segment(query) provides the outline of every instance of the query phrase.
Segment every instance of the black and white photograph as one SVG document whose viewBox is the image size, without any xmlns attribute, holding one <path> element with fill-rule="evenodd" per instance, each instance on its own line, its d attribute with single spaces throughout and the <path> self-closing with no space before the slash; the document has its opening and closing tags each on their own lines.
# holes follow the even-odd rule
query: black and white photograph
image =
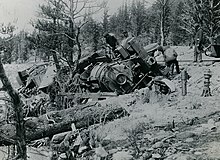
<svg viewBox="0 0 220 160">
<path fill-rule="evenodd" d="M 215 0 L 0 0 L 0 160 L 220 160 L 220 0 Z"/>
</svg>

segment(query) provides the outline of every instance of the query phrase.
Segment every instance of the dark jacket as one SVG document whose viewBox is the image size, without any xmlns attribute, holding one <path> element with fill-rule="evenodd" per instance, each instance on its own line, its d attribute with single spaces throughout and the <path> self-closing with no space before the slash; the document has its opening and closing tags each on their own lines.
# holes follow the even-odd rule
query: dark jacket
<svg viewBox="0 0 220 160">
<path fill-rule="evenodd" d="M 114 34 L 109 33 L 106 37 L 105 35 L 106 43 L 109 44 L 112 48 L 113 50 L 117 48 L 116 47 L 118 44 L 118 42 L 115 36 L 114 35 Z"/>
<path fill-rule="evenodd" d="M 194 41 L 195 41 L 195 45 L 199 47 L 202 47 L 203 39 L 203 30 L 200 28 L 196 33 Z"/>
</svg>

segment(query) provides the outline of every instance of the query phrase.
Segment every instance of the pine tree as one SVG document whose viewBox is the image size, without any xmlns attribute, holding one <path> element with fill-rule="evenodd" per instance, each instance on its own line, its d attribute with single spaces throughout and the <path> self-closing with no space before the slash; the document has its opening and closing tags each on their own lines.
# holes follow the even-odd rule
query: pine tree
<svg viewBox="0 0 220 160">
<path fill-rule="evenodd" d="M 161 45 L 167 44 L 166 43 L 166 39 L 168 36 L 170 32 L 171 16 L 171 4 L 170 0 L 157 0 L 155 4 L 153 6 L 153 10 L 154 8 L 156 15 L 157 13 L 157 19 L 159 19 L 160 27 L 160 41 Z"/>
<path fill-rule="evenodd" d="M 120 8 L 119 6 L 118 12 L 114 14 L 114 15 L 110 17 L 109 21 L 110 25 L 110 31 L 118 35 L 121 35 L 122 32 L 126 30 L 127 31 L 131 31 L 131 19 L 130 14 L 129 7 L 127 3 L 124 3 Z"/>
<path fill-rule="evenodd" d="M 190 33 L 189 33 L 181 27 L 185 25 L 184 24 L 181 18 L 182 14 L 184 13 L 183 8 L 184 4 L 181 0 L 176 6 L 172 16 L 173 21 L 171 27 L 171 40 L 173 45 L 179 45 L 188 44 L 191 40 Z"/>
<path fill-rule="evenodd" d="M 131 7 L 131 15 L 132 29 L 134 34 L 138 36 L 144 31 L 144 27 L 146 23 L 146 12 L 144 2 L 145 1 L 133 0 Z"/>
</svg>

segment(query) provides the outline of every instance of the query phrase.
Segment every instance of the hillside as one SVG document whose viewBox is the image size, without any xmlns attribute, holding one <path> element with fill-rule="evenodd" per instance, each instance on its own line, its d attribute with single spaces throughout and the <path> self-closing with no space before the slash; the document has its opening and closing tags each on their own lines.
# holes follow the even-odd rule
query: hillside
<svg viewBox="0 0 220 160">
<path fill-rule="evenodd" d="M 115 98 L 111 98 L 99 102 L 103 105 L 116 105 L 125 108 L 130 114 L 130 116 L 115 120 L 106 124 L 99 124 L 94 130 L 95 134 L 101 141 L 103 146 L 109 155 L 109 159 L 118 160 L 122 160 L 137 159 L 141 160 L 150 159 L 182 160 L 193 159 L 220 159 L 220 154 L 219 150 L 220 144 L 220 105 L 220 101 L 219 97 L 220 91 L 220 62 L 206 61 L 199 64 L 192 63 L 193 55 L 193 49 L 189 49 L 189 47 L 175 46 L 177 52 L 181 70 L 186 69 L 191 78 L 187 81 L 188 91 L 186 96 L 181 96 L 181 76 L 176 74 L 172 81 L 176 84 L 176 92 L 166 95 L 159 95 L 145 88 L 131 94 L 123 95 Z M 212 74 L 210 87 L 212 96 L 208 97 L 201 97 L 204 80 L 203 76 L 206 69 L 210 69 Z M 16 89 L 18 86 L 15 77 L 17 71 L 28 67 L 27 64 L 21 65 L 5 65 L 6 72 Z M 29 148 L 29 152 L 30 160 L 48 159 L 48 149 L 42 148 Z M 94 155 L 95 149 L 90 154 L 90 159 L 95 159 Z M 213 58 L 203 56 L 203 60 L 209 60 Z M 4 152 L 0 152 L 0 158 L 3 158 Z M 146 98 L 150 100 L 148 104 Z M 87 158 L 78 158 L 82 160 Z"/>
</svg>

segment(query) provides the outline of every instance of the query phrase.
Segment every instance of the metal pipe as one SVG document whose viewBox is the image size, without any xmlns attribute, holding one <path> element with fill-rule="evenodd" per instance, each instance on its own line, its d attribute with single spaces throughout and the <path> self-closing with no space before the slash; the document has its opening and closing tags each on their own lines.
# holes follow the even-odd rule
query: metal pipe
<svg viewBox="0 0 220 160">
<path fill-rule="evenodd" d="M 186 70 L 184 70 L 181 72 L 181 76 L 182 88 L 182 96 L 185 96 L 187 93 L 187 84 L 188 74 Z"/>
</svg>

